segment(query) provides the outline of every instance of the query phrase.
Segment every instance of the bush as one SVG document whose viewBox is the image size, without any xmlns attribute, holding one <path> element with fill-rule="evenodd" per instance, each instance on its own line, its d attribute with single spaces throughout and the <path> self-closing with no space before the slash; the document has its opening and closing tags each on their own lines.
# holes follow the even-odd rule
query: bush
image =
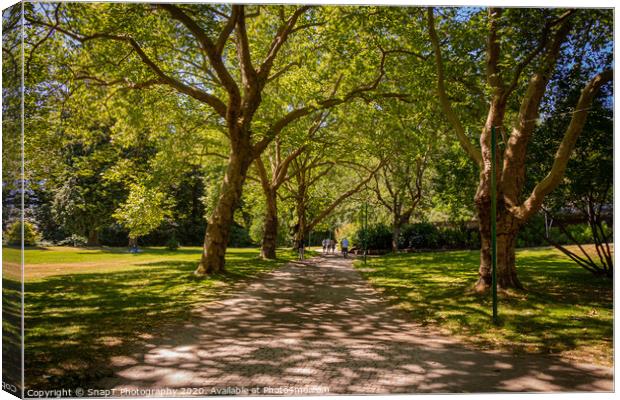
<svg viewBox="0 0 620 400">
<path fill-rule="evenodd" d="M 464 225 L 460 225 L 456 227 L 450 227 L 441 229 L 439 233 L 439 245 L 441 248 L 454 249 L 478 249 L 480 246 L 480 239 L 478 227 L 473 227 L 471 228 Z"/>
<path fill-rule="evenodd" d="M 427 249 L 434 249 L 439 247 L 440 239 L 440 233 L 437 227 L 429 223 L 416 223 L 414 224 L 405 225 L 401 230 L 399 238 L 399 247 L 402 248 Z"/>
<path fill-rule="evenodd" d="M 87 243 L 87 239 L 85 237 L 78 235 L 74 234 L 62 240 L 57 243 L 60 246 L 83 247 L 85 247 Z"/>
<path fill-rule="evenodd" d="M 255 245 L 251 238 L 247 229 L 237 224 L 233 224 L 231 228 L 229 239 L 228 246 L 233 247 L 249 247 Z"/>
<path fill-rule="evenodd" d="M 391 228 L 384 224 L 373 224 L 368 227 L 367 230 L 361 229 L 357 230 L 351 238 L 351 240 L 354 246 L 360 248 L 364 247 L 364 239 L 367 240 L 368 249 L 373 250 L 387 250 L 392 248 L 392 233 Z"/>
<path fill-rule="evenodd" d="M 40 240 L 40 236 L 33 224 L 27 221 L 25 221 L 23 225 L 23 246 L 36 246 Z M 6 233 L 6 240 L 7 244 L 17 246 L 21 246 L 22 242 L 22 221 L 17 221 L 9 227 Z"/>
<path fill-rule="evenodd" d="M 545 230 L 544 217 L 537 215 L 522 227 L 517 238 L 517 247 L 527 247 L 548 246 L 549 244 L 545 239 Z M 591 229 L 589 225 L 585 223 L 566 225 L 565 228 L 575 240 L 581 244 L 593 243 L 593 237 Z M 561 245 L 567 245 L 574 244 L 565 233 L 562 232 L 556 224 L 553 224 L 549 232 L 551 239 L 555 242 Z M 603 228 L 607 235 L 612 235 L 612 230 L 604 223 Z"/>
<path fill-rule="evenodd" d="M 399 238 L 399 248 L 404 249 L 474 249 L 479 248 L 480 244 L 479 232 L 477 228 L 470 228 L 463 224 L 453 227 L 440 228 L 430 223 L 416 223 L 406 225 L 402 227 Z"/>
<path fill-rule="evenodd" d="M 176 251 L 180 246 L 179 242 L 173 234 L 166 243 L 166 247 L 167 249 L 172 251 Z"/>
</svg>

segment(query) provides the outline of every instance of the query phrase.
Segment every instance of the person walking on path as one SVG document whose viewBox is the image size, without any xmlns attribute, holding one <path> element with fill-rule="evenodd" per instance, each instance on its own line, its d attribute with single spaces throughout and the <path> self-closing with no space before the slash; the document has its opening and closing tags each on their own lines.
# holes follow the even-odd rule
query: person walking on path
<svg viewBox="0 0 620 400">
<path fill-rule="evenodd" d="M 323 254 L 326 254 L 329 250 L 330 240 L 326 238 L 325 240 L 324 238 L 322 242 Z"/>
<path fill-rule="evenodd" d="M 336 241 L 334 239 L 330 239 L 329 247 L 331 251 L 332 254 L 336 253 L 335 252 L 336 245 Z"/>
<path fill-rule="evenodd" d="M 342 253 L 344 258 L 347 258 L 348 254 L 348 251 L 349 243 L 346 237 L 341 241 L 341 247 Z"/>
</svg>

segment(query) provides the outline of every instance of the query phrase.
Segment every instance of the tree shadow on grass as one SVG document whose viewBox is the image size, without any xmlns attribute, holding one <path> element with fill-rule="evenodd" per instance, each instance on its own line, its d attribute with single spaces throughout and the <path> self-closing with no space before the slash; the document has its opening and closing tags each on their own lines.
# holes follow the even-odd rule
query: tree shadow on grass
<svg viewBox="0 0 620 400">
<path fill-rule="evenodd" d="M 49 277 L 38 281 L 26 282 L 25 328 L 26 332 L 26 386 L 32 388 L 73 387 L 86 381 L 110 374 L 109 360 L 112 356 L 125 353 L 127 349 L 153 336 L 153 332 L 165 326 L 183 323 L 191 319 L 193 309 L 197 304 L 215 299 L 235 285 L 244 283 L 284 262 L 264 261 L 256 259 L 256 252 L 231 253 L 227 263 L 228 273 L 201 279 L 196 278 L 193 274 L 197 262 L 170 261 L 141 263 L 139 268 L 118 272 L 73 274 Z"/>
<path fill-rule="evenodd" d="M 203 307 L 195 319 L 175 329 L 164 331 L 135 351 L 110 360 L 116 370 L 114 376 L 94 383 L 100 389 L 115 389 L 114 395 L 123 395 L 123 390 L 196 388 L 196 392 L 176 392 L 176 395 L 206 395 L 230 388 L 259 388 L 259 394 L 268 394 L 263 388 L 295 388 L 300 391 L 326 388 L 331 393 L 373 393 L 543 391 L 611 391 L 611 378 L 609 369 L 574 365 L 555 357 L 476 351 L 448 338 L 433 334 L 411 321 L 409 314 L 392 309 L 354 272 L 339 261 L 329 265 L 293 264 L 249 285 L 242 293 Z"/>
<path fill-rule="evenodd" d="M 2 283 L 2 356 L 2 379 L 4 383 L 9 384 L 4 388 L 18 397 L 21 386 L 21 301 L 21 282 L 3 278 Z M 16 392 L 11 391 L 12 387 L 18 388 Z"/>
<path fill-rule="evenodd" d="M 144 264 L 141 269 L 113 273 L 68 275 L 27 283 L 28 306 L 26 316 L 27 388 L 167 388 L 200 387 L 207 391 L 176 394 L 194 395 L 215 394 L 211 390 L 230 386 L 243 387 L 266 386 L 305 387 L 328 386 L 331 393 L 362 393 L 611 390 L 611 373 L 608 369 L 570 364 L 557 357 L 480 352 L 425 331 L 420 325 L 411 323 L 411 313 L 392 310 L 355 272 L 335 262 L 333 271 L 306 263 L 296 263 L 258 280 L 243 281 L 273 268 L 249 254 L 236 257 L 228 263 L 230 275 L 197 281 L 192 275 L 195 262 L 157 262 Z M 461 317 L 471 324 L 488 317 L 488 308 L 461 301 L 460 307 L 450 302 L 446 307 Z M 460 281 L 454 277 L 434 282 L 444 294 L 459 295 Z M 418 296 L 418 301 L 432 309 L 442 303 L 440 294 L 430 291 Z M 245 287 L 234 295 L 222 298 L 217 287 Z M 543 326 L 530 325 L 537 333 Z M 413 271 L 403 271 L 409 280 Z"/>
<path fill-rule="evenodd" d="M 417 320 L 427 323 L 435 323 L 448 330 L 482 346 L 518 351 L 553 353 L 570 350 L 577 350 L 585 354 L 590 346 L 597 346 L 599 361 L 611 363 L 611 339 L 613 335 L 613 288 L 610 281 L 595 277 L 578 267 L 562 255 L 546 249 L 518 251 L 517 258 L 519 277 L 527 290 L 499 293 L 499 310 L 502 324 L 499 328 L 493 325 L 490 316 L 492 304 L 490 294 L 478 295 L 471 289 L 477 278 L 478 251 L 390 255 L 373 261 L 370 267 L 362 269 L 361 273 L 377 287 L 382 289 L 393 303 L 403 307 Z"/>
</svg>

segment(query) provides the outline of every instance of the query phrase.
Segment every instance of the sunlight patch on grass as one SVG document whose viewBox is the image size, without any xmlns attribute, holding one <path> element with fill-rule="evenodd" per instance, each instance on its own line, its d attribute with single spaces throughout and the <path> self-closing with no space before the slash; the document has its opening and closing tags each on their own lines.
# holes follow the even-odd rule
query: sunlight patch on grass
<svg viewBox="0 0 620 400">
<path fill-rule="evenodd" d="M 613 290 L 611 281 L 594 277 L 557 251 L 549 248 L 519 250 L 517 254 L 518 274 L 527 291 L 509 291 L 499 294 L 499 312 L 502 326 L 493 326 L 491 319 L 491 295 L 478 295 L 472 289 L 477 277 L 479 251 L 465 251 L 399 254 L 373 258 L 365 265 L 358 260 L 355 264 L 362 275 L 390 301 L 408 312 L 420 323 L 435 326 L 445 332 L 484 348 L 495 348 L 520 352 L 558 353 L 581 360 L 612 364 L 613 312 Z"/>
<path fill-rule="evenodd" d="M 295 258 L 295 254 L 285 249 L 278 252 L 279 259 L 274 261 L 259 259 L 259 249 L 229 249 L 226 258 L 227 273 L 197 279 L 193 274 L 202 252 L 202 247 L 182 248 L 175 252 L 160 248 L 145 248 L 142 253 L 131 255 L 124 249 L 106 249 L 90 250 L 56 247 L 52 248 L 27 250 L 25 323 L 26 333 L 25 341 L 27 386 L 42 388 L 72 386 L 72 382 L 79 382 L 105 374 L 110 357 L 121 355 L 123 346 L 136 342 L 146 335 L 154 335 L 160 327 L 186 323 L 191 317 L 194 307 L 220 297 L 235 283 L 255 278 Z M 76 369 L 76 356 L 89 362 Z M 65 267 L 57 271 L 52 268 L 62 262 Z M 95 257 L 96 263 L 89 263 Z"/>
</svg>

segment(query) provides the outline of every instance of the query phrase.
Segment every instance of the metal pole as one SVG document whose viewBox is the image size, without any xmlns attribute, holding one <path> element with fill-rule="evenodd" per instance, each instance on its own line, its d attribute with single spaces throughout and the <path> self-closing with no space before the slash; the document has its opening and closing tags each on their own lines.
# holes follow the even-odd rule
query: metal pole
<svg viewBox="0 0 620 400">
<path fill-rule="evenodd" d="M 364 264 L 366 264 L 367 260 L 367 249 L 368 219 L 368 205 L 366 201 L 364 204 L 364 233 L 365 231 L 364 238 Z"/>
<path fill-rule="evenodd" d="M 496 276 L 497 260 L 496 225 L 496 209 L 497 205 L 496 190 L 496 134 L 495 127 L 491 127 L 491 246 L 492 268 L 492 287 L 493 309 L 493 323 L 498 324 L 497 295 L 497 280 Z"/>
</svg>

